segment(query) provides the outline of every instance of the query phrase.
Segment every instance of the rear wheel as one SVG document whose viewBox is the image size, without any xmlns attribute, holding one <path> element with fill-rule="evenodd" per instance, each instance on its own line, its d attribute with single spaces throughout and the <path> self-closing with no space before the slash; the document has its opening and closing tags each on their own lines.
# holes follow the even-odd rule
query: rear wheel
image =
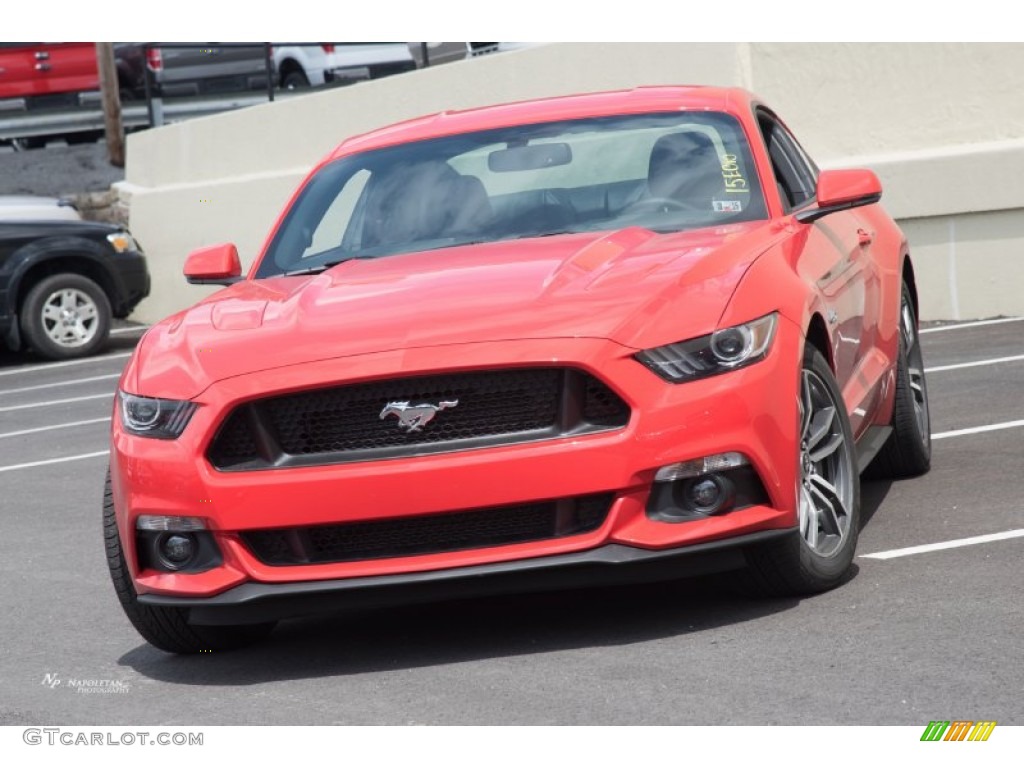
<svg viewBox="0 0 1024 768">
<path fill-rule="evenodd" d="M 838 386 L 826 361 L 818 350 L 808 345 L 800 373 L 798 471 L 798 533 L 792 537 L 748 552 L 749 580 L 757 592 L 775 595 L 809 594 L 829 590 L 841 583 L 853 560 L 860 523 L 860 486 L 851 425 Z"/>
<path fill-rule="evenodd" d="M 893 433 L 869 467 L 868 474 L 872 477 L 898 478 L 921 475 L 929 471 L 931 455 L 930 415 L 921 344 L 910 290 L 904 284 L 902 291 L 894 410 L 891 424 Z"/>
<path fill-rule="evenodd" d="M 108 469 L 104 491 L 103 524 L 108 568 L 118 597 L 126 616 L 138 632 L 147 642 L 164 651 L 181 654 L 229 650 L 260 642 L 274 629 L 275 623 L 232 626 L 195 626 L 187 623 L 187 609 L 141 605 L 138 600 L 123 554 L 114 509 L 110 475 Z"/>
<path fill-rule="evenodd" d="M 282 88 L 286 90 L 295 90 L 309 87 L 309 81 L 304 72 L 300 69 L 293 69 L 284 76 L 282 83 Z"/>
</svg>

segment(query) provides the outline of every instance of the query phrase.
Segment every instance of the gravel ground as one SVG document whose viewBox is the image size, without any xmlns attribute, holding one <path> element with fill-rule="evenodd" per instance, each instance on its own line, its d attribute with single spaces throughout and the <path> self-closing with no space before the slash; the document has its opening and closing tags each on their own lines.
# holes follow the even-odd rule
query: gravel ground
<svg viewBox="0 0 1024 768">
<path fill-rule="evenodd" d="M 84 192 L 105 191 L 115 182 L 124 179 L 124 170 L 111 166 L 107 159 L 105 142 L 72 146 L 52 144 L 45 148 L 18 152 L 6 148 L 0 152 L 0 194 L 30 194 L 56 197 Z"/>
</svg>

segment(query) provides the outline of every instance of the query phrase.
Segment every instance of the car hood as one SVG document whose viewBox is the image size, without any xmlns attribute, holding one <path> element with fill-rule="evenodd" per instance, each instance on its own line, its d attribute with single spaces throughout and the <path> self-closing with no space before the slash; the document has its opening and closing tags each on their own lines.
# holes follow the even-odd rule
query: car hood
<svg viewBox="0 0 1024 768">
<path fill-rule="evenodd" d="M 29 221 L 81 221 L 81 216 L 75 207 L 68 201 L 56 198 L 32 196 L 4 195 L 0 197 L 0 221 L 24 222 Z"/>
<path fill-rule="evenodd" d="M 213 382 L 238 375 L 307 362 L 399 349 L 514 339 L 602 338 L 637 350 L 712 332 L 737 284 L 752 260 L 769 246 L 776 231 L 769 222 L 752 222 L 665 235 L 634 227 L 612 232 L 573 234 L 479 244 L 347 262 L 318 275 L 243 281 L 154 326 L 144 337 L 121 383 L 137 395 L 193 398 Z"/>
</svg>

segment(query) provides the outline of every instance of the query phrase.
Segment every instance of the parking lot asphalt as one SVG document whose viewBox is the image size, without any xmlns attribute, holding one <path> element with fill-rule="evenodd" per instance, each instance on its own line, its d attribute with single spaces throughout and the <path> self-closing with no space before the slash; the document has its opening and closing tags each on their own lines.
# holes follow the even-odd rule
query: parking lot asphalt
<svg viewBox="0 0 1024 768">
<path fill-rule="evenodd" d="M 800 724 L 926 725 L 930 720 L 994 720 L 1002 724 L 1024 724 L 1023 558 L 1024 524 L 1024 319 L 990 323 L 932 326 L 922 335 L 933 419 L 933 470 L 921 479 L 863 483 L 864 521 L 853 578 L 833 592 L 805 599 L 765 600 L 735 596 L 720 578 L 354 612 L 284 623 L 265 644 L 233 653 L 176 658 L 147 646 L 124 618 L 107 575 L 100 532 L 100 507 L 112 392 L 139 332 L 119 332 L 104 355 L 74 364 L 48 364 L 24 355 L 0 354 L 0 648 L 0 724 L 146 725 L 207 724 Z M 1010 537 L 915 553 L 903 549 L 1009 532 Z M 67 682 L 115 680 L 100 691 Z"/>
</svg>

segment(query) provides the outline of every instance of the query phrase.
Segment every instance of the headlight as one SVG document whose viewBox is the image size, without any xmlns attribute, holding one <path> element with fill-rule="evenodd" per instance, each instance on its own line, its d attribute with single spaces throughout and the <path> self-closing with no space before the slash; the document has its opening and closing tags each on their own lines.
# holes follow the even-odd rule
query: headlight
<svg viewBox="0 0 1024 768">
<path fill-rule="evenodd" d="M 119 253 L 123 253 L 129 251 L 138 251 L 139 249 L 137 244 L 131 235 L 126 232 L 122 231 L 107 235 L 107 240 L 114 248 Z"/>
<path fill-rule="evenodd" d="M 662 378 L 675 383 L 690 381 L 727 372 L 757 362 L 766 356 L 773 338 L 776 325 L 776 312 L 750 322 L 719 330 L 707 336 L 650 349 L 636 354 L 636 358 Z"/>
<path fill-rule="evenodd" d="M 196 403 L 136 396 L 122 391 L 118 393 L 121 421 L 126 431 L 136 435 L 165 439 L 175 439 L 182 433 L 197 407 Z"/>
</svg>

